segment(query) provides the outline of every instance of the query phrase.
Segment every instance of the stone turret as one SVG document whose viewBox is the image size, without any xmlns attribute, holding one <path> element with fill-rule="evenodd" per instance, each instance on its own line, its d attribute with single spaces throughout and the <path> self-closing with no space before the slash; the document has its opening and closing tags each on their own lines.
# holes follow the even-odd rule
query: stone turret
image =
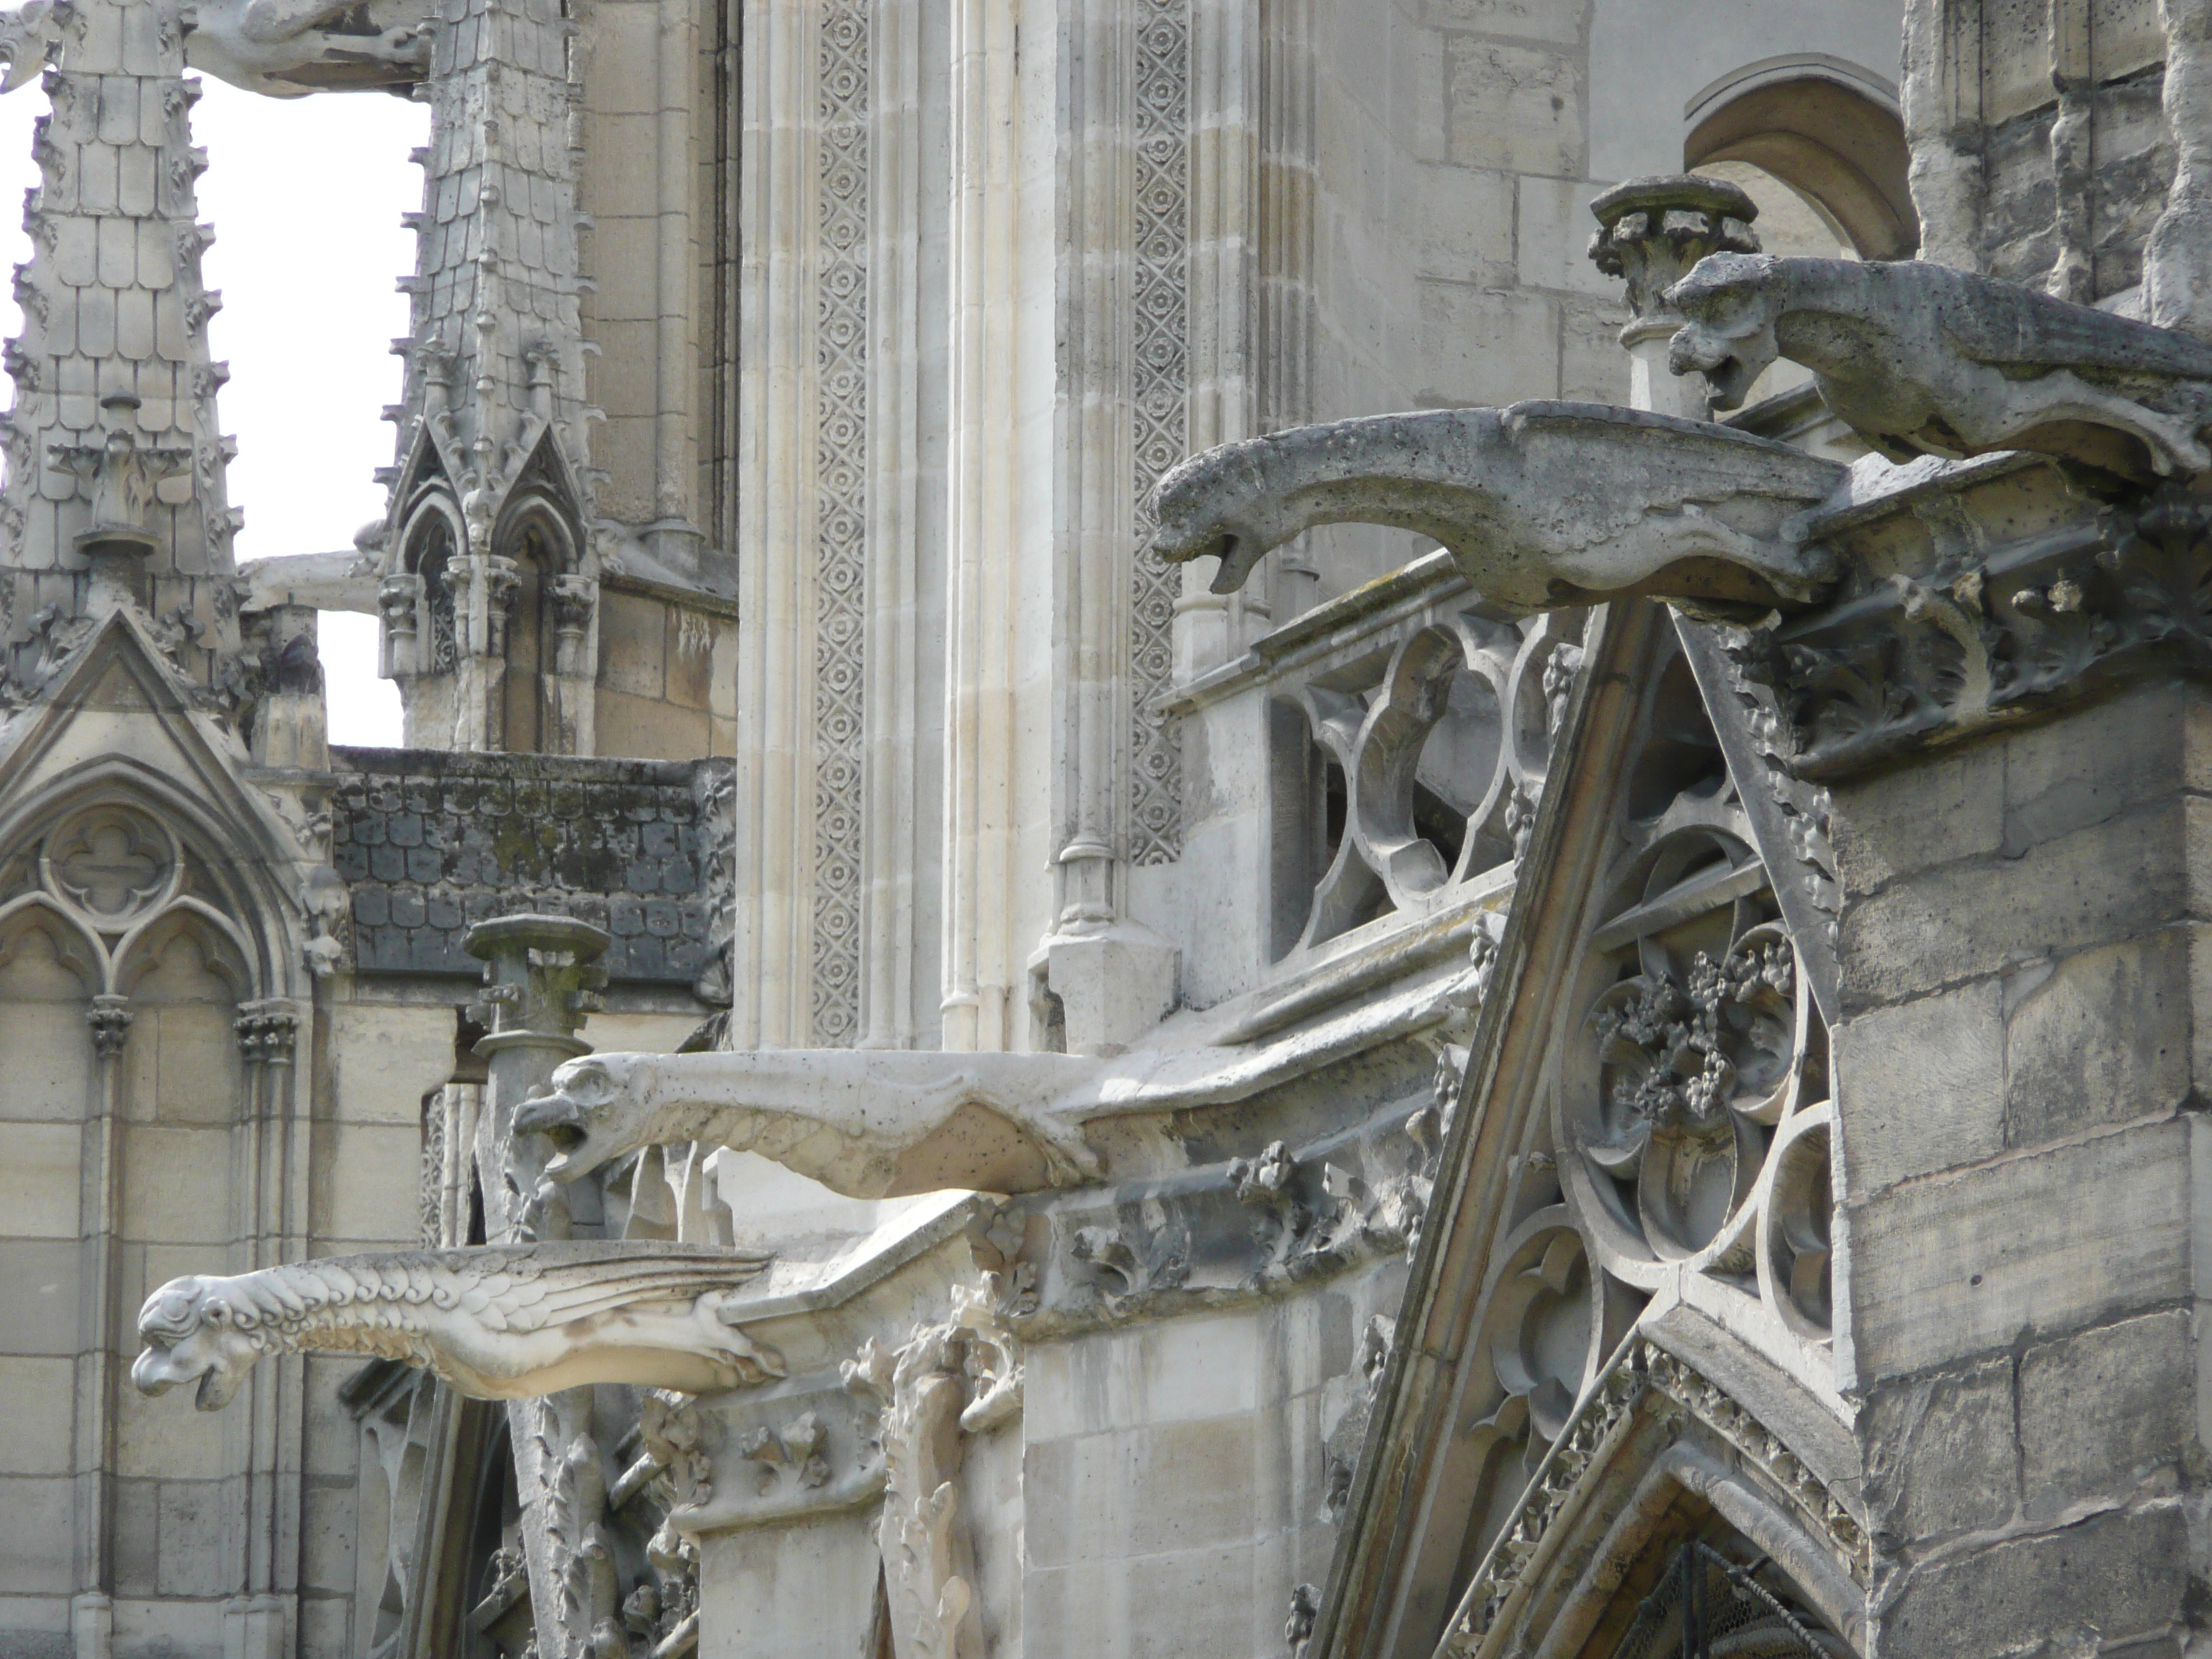
<svg viewBox="0 0 2212 1659">
<path fill-rule="evenodd" d="M 0 496 L 0 611 L 6 622 L 4 691 L 12 701 L 34 696 L 103 616 L 126 604 L 137 607 L 182 677 L 210 708 L 229 714 L 243 696 L 232 541 L 242 517 L 228 502 L 224 472 L 235 447 L 219 433 L 216 396 L 228 371 L 209 358 L 206 323 L 221 301 L 202 282 L 200 258 L 213 234 L 198 221 L 194 183 L 207 161 L 191 143 L 189 112 L 199 90 L 183 77 L 191 9 L 141 0 L 79 0 L 71 7 L 28 7 L 2 31 L 15 52 L 9 82 L 21 82 L 43 58 L 51 112 L 36 124 L 40 183 L 25 204 L 33 254 L 15 274 L 24 330 L 4 352 L 16 397 L 3 427 L 8 477 Z"/>
<path fill-rule="evenodd" d="M 399 465 L 380 476 L 392 489 L 382 544 L 385 672 L 408 685 L 411 740 L 439 746 L 590 752 L 589 686 L 597 595 L 579 293 L 574 173 L 577 84 L 568 65 L 572 24 L 555 0 L 467 0 L 459 27 L 437 31 L 424 95 L 433 106 L 433 139 L 416 156 L 426 170 L 424 210 L 408 220 L 419 236 L 416 274 L 401 281 L 412 302 L 404 403 L 387 412 L 399 425 Z M 509 686 L 509 623 L 527 629 L 532 645 Z"/>
</svg>

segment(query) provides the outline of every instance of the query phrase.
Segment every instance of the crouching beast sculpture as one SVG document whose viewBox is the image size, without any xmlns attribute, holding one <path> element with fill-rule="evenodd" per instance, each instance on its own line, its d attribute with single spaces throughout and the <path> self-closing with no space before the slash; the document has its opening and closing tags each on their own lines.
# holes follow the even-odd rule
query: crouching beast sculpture
<svg viewBox="0 0 2212 1659">
<path fill-rule="evenodd" d="M 1413 530 L 1443 544 L 1471 585 L 1492 603 L 1529 611 L 1638 592 L 1721 615 L 1812 600 L 1833 575 L 1826 555 L 1788 534 L 1791 518 L 1825 499 L 1844 474 L 1839 465 L 1764 439 L 1710 424 L 1601 405 L 1540 401 L 1509 406 L 1382 416 L 1301 428 L 1222 447 L 1182 463 L 1158 486 L 1154 550 L 1170 561 L 1218 556 L 1215 592 L 1239 588 L 1264 553 L 1314 526 L 1358 521 Z"/>
<path fill-rule="evenodd" d="M 514 1122 L 516 1132 L 546 1133 L 558 1149 L 545 1173 L 568 1181 L 641 1146 L 688 1140 L 755 1152 L 849 1196 L 874 1199 L 960 1187 L 1014 1194 L 1078 1184 L 1099 1174 L 1099 1160 L 1085 1142 L 1070 1097 L 1082 1098 L 1108 1069 L 1098 1061 L 1060 1054 L 790 1050 L 684 1054 L 602 1054 L 571 1060 L 553 1073 L 551 1092 L 520 1103 Z"/>
<path fill-rule="evenodd" d="M 150 1395 L 198 1380 L 197 1406 L 212 1411 L 228 1403 L 257 1360 L 278 1352 L 356 1354 L 394 1359 L 428 1369 L 467 1397 L 520 1399 L 603 1381 L 707 1393 L 784 1375 L 782 1358 L 732 1327 L 729 1293 L 766 1267 L 768 1256 L 678 1245 L 550 1243 L 431 1252 L 396 1252 L 316 1260 L 233 1277 L 188 1275 L 167 1282 L 143 1304 L 137 1328 L 146 1345 L 131 1368 L 134 1384 Z"/>
<path fill-rule="evenodd" d="M 1925 453 L 1954 459 L 1996 450 L 2031 449 L 2129 476 L 2201 473 L 2212 466 L 2202 432 L 2212 413 L 2212 346 L 2185 335 L 2060 300 L 2021 285 L 1917 261 L 1881 263 L 1721 253 L 1703 258 L 1665 297 L 1688 321 L 1669 343 L 1673 372 L 1705 375 L 1715 408 L 1733 409 L 1778 356 L 1810 368 L 1831 410 L 1894 461 Z"/>
</svg>

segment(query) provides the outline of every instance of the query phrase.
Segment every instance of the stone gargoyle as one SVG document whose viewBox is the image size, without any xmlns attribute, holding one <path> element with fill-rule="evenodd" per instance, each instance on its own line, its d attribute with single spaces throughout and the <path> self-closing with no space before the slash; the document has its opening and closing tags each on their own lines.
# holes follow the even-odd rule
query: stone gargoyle
<svg viewBox="0 0 2212 1659">
<path fill-rule="evenodd" d="M 188 64 L 246 90 L 287 99 L 330 90 L 407 90 L 422 79 L 429 69 L 433 0 L 199 0 L 185 46 Z M 0 57 L 8 65 L 0 77 L 0 94 L 24 86 L 64 51 L 67 0 L 27 0 L 27 4 L 0 11 Z"/>
<path fill-rule="evenodd" d="M 1154 549 L 1171 561 L 1218 556 L 1215 592 L 1237 589 L 1263 554 L 1314 526 L 1357 521 L 1408 529 L 1441 542 L 1484 599 L 1514 610 L 1540 611 L 1636 592 L 1668 599 L 1696 611 L 1729 617 L 1813 599 L 1834 575 L 1828 556 L 1790 534 L 1791 518 L 1826 499 L 1844 474 L 1838 464 L 1728 428 L 1603 405 L 1540 400 L 1511 406 L 1378 416 L 1292 429 L 1221 447 L 1181 463 L 1160 483 Z"/>
<path fill-rule="evenodd" d="M 352 1255 L 285 1265 L 234 1277 L 190 1275 L 170 1280 L 146 1300 L 137 1326 L 146 1345 L 131 1368 L 134 1384 L 149 1395 L 197 1379 L 198 1408 L 217 1410 L 231 1401 L 253 1363 L 275 1352 L 362 1353 L 425 1367 L 467 1397 L 513 1400 L 601 1382 L 708 1393 L 784 1375 L 782 1358 L 725 1322 L 729 1295 L 767 1267 L 769 1256 L 697 1246 L 568 1242 Z"/>
<path fill-rule="evenodd" d="M 1998 450 L 2033 450 L 2129 476 L 2203 473 L 2212 463 L 2201 434 L 2212 413 L 2212 344 L 2012 283 L 1919 261 L 1872 262 L 1717 253 L 1698 262 L 1665 296 L 1688 321 L 1672 338 L 1668 363 L 1676 374 L 1703 374 L 1716 409 L 1735 408 L 1778 356 L 1811 369 L 1831 411 L 1893 461 L 1925 453 L 1954 459 Z"/>
<path fill-rule="evenodd" d="M 331 90 L 404 90 L 423 79 L 430 65 L 429 31 L 436 9 L 428 0 L 197 0 L 198 25 L 185 43 L 190 65 L 246 90 L 285 98 Z"/>
<path fill-rule="evenodd" d="M 40 76 L 53 58 L 64 40 L 64 26 L 70 15 L 65 0 L 27 0 L 23 5 L 0 11 L 0 57 L 6 62 L 5 74 L 0 74 L 0 94 L 12 92 Z"/>
<path fill-rule="evenodd" d="M 754 1152 L 849 1196 L 872 1199 L 961 1188 L 1013 1194 L 1076 1184 L 1097 1176 L 1099 1162 L 1060 1105 L 1072 1095 L 1086 1097 L 1103 1064 L 1080 1056 L 860 1050 L 772 1050 L 680 1054 L 598 1054 L 568 1061 L 553 1073 L 550 1093 L 521 1103 L 514 1119 L 515 1132 L 547 1133 L 559 1149 L 544 1172 L 568 1181 L 641 1146 L 692 1140 Z"/>
</svg>

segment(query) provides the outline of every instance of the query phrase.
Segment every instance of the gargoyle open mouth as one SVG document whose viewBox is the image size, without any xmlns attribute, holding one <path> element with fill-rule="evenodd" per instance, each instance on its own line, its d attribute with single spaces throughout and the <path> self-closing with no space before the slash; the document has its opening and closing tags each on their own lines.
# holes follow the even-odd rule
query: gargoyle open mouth
<svg viewBox="0 0 2212 1659">
<path fill-rule="evenodd" d="M 543 1135 L 555 1149 L 555 1154 L 546 1165 L 544 1173 L 558 1181 L 571 1170 L 572 1158 L 589 1139 L 577 1104 L 560 1092 L 525 1100 L 516 1109 L 513 1126 L 515 1133 Z"/>
</svg>

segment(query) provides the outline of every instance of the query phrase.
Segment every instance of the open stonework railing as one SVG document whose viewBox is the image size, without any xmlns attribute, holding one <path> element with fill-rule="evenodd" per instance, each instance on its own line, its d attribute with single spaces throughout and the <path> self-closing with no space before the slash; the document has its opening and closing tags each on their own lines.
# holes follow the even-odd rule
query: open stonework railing
<svg viewBox="0 0 2212 1659">
<path fill-rule="evenodd" d="M 1455 913 L 1462 945 L 1472 909 L 1498 897 L 1527 842 L 1555 737 L 1581 659 L 1579 610 L 1515 618 L 1484 600 L 1442 549 L 1321 606 L 1260 640 L 1247 655 L 1184 688 L 1168 708 L 1186 717 L 1233 699 L 1261 699 L 1266 708 L 1269 957 L 1283 974 L 1342 936 L 1389 917 L 1409 925 Z"/>
</svg>

